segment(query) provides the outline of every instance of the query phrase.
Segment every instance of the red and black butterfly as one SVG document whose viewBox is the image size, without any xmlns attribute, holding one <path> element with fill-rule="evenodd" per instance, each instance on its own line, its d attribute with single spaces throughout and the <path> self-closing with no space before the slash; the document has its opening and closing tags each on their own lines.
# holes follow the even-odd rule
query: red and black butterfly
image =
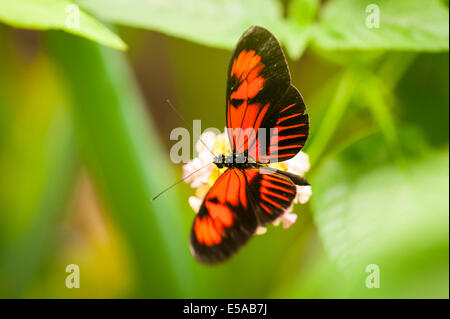
<svg viewBox="0 0 450 319">
<path fill-rule="evenodd" d="M 192 226 L 190 239 L 192 255 L 200 262 L 215 263 L 226 260 L 251 238 L 258 226 L 263 226 L 274 221 L 290 206 L 296 194 L 296 185 L 310 185 L 304 178 L 268 167 L 264 163 L 288 160 L 296 155 L 303 147 L 307 139 L 309 130 L 309 119 L 305 111 L 305 105 L 299 92 L 291 83 L 291 79 L 285 56 L 276 38 L 266 29 L 259 27 L 251 27 L 242 36 L 232 54 L 228 72 L 226 96 L 226 109 L 227 129 L 232 149 L 232 156 L 219 155 L 215 159 L 215 163 L 219 168 L 227 167 L 226 171 L 221 175 L 206 195 Z M 261 134 L 265 130 L 272 130 L 273 134 Z M 251 134 L 241 134 L 245 129 L 250 129 Z"/>
</svg>

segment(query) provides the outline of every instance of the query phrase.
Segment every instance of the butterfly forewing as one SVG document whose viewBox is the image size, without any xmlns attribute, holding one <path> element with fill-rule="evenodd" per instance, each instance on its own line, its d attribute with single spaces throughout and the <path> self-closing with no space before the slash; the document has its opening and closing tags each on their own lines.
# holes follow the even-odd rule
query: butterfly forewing
<svg viewBox="0 0 450 319">
<path fill-rule="evenodd" d="M 270 113 L 271 108 L 280 100 L 290 85 L 290 76 L 285 57 L 279 43 L 269 31 L 259 27 L 252 27 L 243 34 L 232 54 L 228 71 L 228 76 L 226 96 L 227 122 L 228 132 L 233 149 L 238 153 L 243 153 L 251 142 L 256 139 L 256 134 L 266 115 Z"/>
<path fill-rule="evenodd" d="M 291 83 L 291 79 L 285 56 L 276 38 L 268 31 L 259 27 L 252 27 L 242 36 L 233 52 L 228 71 L 227 94 L 227 121 L 228 133 L 233 151 L 238 154 L 245 153 L 257 162 L 267 163 L 286 160 L 294 156 L 300 151 L 307 139 L 309 127 L 308 117 L 305 113 L 305 106 L 299 92 Z"/>
<path fill-rule="evenodd" d="M 257 220 L 250 203 L 248 199 L 247 184 L 247 179 L 243 172 L 238 169 L 228 169 L 219 178 L 207 194 L 195 219 L 191 231 L 191 251 L 196 259 L 202 262 L 209 263 L 214 263 L 222 261 L 228 258 L 250 239 L 257 227 Z"/>
</svg>

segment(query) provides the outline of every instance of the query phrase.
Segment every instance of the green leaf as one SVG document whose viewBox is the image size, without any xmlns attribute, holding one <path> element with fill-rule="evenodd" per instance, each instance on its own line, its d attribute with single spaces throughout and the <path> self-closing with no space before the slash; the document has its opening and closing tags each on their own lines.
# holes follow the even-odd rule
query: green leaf
<svg viewBox="0 0 450 319">
<path fill-rule="evenodd" d="M 312 23 L 317 13 L 319 6 L 318 0 L 294 0 L 290 3 L 288 11 L 289 18 L 294 20 L 297 24 L 302 26 L 306 26 Z"/>
<path fill-rule="evenodd" d="M 280 41 L 285 44 L 291 57 L 298 57 L 305 46 L 308 32 L 305 28 L 311 20 L 311 13 L 306 16 L 300 16 L 304 21 L 299 24 L 294 23 L 294 18 L 287 21 L 283 18 L 282 8 L 279 2 L 274 0 L 266 0 L 262 2 L 258 0 L 193 0 L 189 1 L 181 0 L 166 1 L 154 0 L 131 0 L 127 1 L 113 0 L 78 0 L 79 5 L 112 23 L 158 31 L 168 35 L 178 37 L 209 46 L 226 49 L 232 49 L 243 32 L 252 25 L 257 25 L 265 27 L 275 34 Z M 314 12 L 313 2 L 309 1 L 310 12 Z M 297 10 L 295 10 L 294 17 L 300 17 Z M 306 2 L 303 0 L 295 2 Z"/>
<path fill-rule="evenodd" d="M 317 0 L 293 0 L 288 7 L 288 18 L 285 24 L 284 40 L 283 41 L 286 45 L 289 56 L 294 59 L 298 59 L 306 48 L 314 33 L 314 20 L 318 10 L 319 5 Z"/>
<path fill-rule="evenodd" d="M 69 33 L 84 37 L 102 44 L 117 49 L 124 50 L 128 47 L 119 37 L 95 19 L 90 16 L 82 10 L 70 0 L 16 0 L 12 1 L 6 0 L 0 0 L 0 22 L 8 24 L 14 27 L 20 28 L 40 30 L 47 30 L 52 29 L 63 30 Z"/>
<path fill-rule="evenodd" d="M 420 55 L 405 73 L 397 88 L 396 93 L 398 104 L 400 106 L 399 113 L 403 120 L 414 125 L 421 130 L 422 135 L 426 138 L 427 142 L 436 147 L 444 147 L 449 144 L 449 107 L 449 57 L 448 53 L 442 53 L 440 54 L 428 54 Z M 394 65 L 386 70 L 386 75 L 391 75 Z M 384 79 L 389 78 L 385 75 Z"/>
<path fill-rule="evenodd" d="M 344 151 L 336 158 L 325 163 L 313 182 L 313 192 L 312 201 L 315 211 L 314 219 L 328 256 L 348 278 L 358 283 L 359 287 L 364 287 L 365 267 L 370 264 L 380 265 L 385 290 L 380 291 L 378 297 L 421 296 L 432 297 L 426 293 L 442 297 L 442 290 L 448 295 L 448 222 L 449 188 L 448 151 L 429 154 L 421 157 L 416 155 L 396 165 L 392 164 L 384 149 L 381 135 L 374 135 L 356 143 Z M 408 292 L 407 286 L 415 280 L 415 276 L 421 280 L 413 283 L 419 287 Z M 426 284 L 435 285 L 432 291 L 426 291 Z M 442 279 L 435 278 L 436 271 L 442 272 Z M 425 265 L 433 269 L 425 270 Z M 411 138 L 410 134 L 405 138 Z"/>
<path fill-rule="evenodd" d="M 391 152 L 396 153 L 399 149 L 397 132 L 396 128 L 395 121 L 392 115 L 392 105 L 390 105 L 386 96 L 387 94 L 382 82 L 375 76 L 370 76 L 368 75 L 365 83 L 361 86 L 360 98 L 365 101 L 374 119 L 378 124 L 385 137 L 386 141 Z"/>
<path fill-rule="evenodd" d="M 166 1 L 151 0 L 147 1 L 131 0 L 126 2 L 118 0 L 79 0 L 78 3 L 83 7 L 110 21 L 125 25 L 144 28 L 159 31 L 166 34 L 191 40 L 206 45 L 222 48 L 231 48 L 244 30 L 253 24 L 265 25 L 278 24 L 281 16 L 281 9 L 276 1 L 267 1 L 263 7 L 259 0 L 252 0 L 244 2 L 235 0 L 229 1 L 203 1 L 199 0 L 187 1 L 182 0 Z"/>
<path fill-rule="evenodd" d="M 334 0 L 328 2 L 323 9 L 315 42 L 317 46 L 327 49 L 376 49 L 399 50 L 428 51 L 448 51 L 449 45 L 449 16 L 448 9 L 440 2 L 433 0 L 428 1 L 418 0 L 401 1 L 375 0 L 371 1 L 355 0 Z M 376 12 L 372 11 L 373 5 L 378 6 L 379 10 L 379 28 L 370 28 L 366 25 L 366 21 L 371 19 Z"/>
<path fill-rule="evenodd" d="M 241 1 L 237 0 L 226 1 L 206 0 L 195 0 L 191 1 L 179 0 L 168 1 L 150 0 L 146 1 L 138 0 L 123 1 L 117 0 L 78 0 L 80 6 L 112 22 L 124 25 L 154 30 L 173 36 L 179 37 L 210 46 L 227 49 L 232 48 L 242 32 L 253 24 L 270 26 L 278 24 L 281 18 L 281 8 L 276 1 L 266 1 L 262 6 L 260 0 Z"/>
</svg>

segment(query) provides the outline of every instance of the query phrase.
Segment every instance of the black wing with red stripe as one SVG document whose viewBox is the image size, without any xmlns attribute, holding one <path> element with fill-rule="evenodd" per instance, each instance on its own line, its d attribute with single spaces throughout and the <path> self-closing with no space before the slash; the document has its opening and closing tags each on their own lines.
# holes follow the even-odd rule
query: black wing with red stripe
<svg viewBox="0 0 450 319">
<path fill-rule="evenodd" d="M 248 187 L 249 199 L 256 215 L 260 227 L 272 222 L 282 215 L 291 204 L 296 195 L 297 190 L 295 185 L 310 185 L 305 179 L 288 173 L 264 166 L 261 166 L 257 168 L 244 170 L 248 180 Z"/>
<path fill-rule="evenodd" d="M 228 133 L 233 150 L 237 153 L 246 153 L 258 162 L 274 162 L 288 159 L 300 151 L 307 139 L 309 126 L 308 117 L 305 113 L 305 106 L 301 96 L 295 87 L 291 85 L 291 79 L 285 56 L 276 38 L 266 29 L 259 27 L 252 27 L 244 33 L 233 52 L 229 66 L 226 98 L 227 120 Z M 262 133 L 258 129 L 263 129 Z"/>
<path fill-rule="evenodd" d="M 286 173 L 270 168 L 262 166 L 243 170 L 237 169 L 229 169 L 222 174 L 207 194 L 192 226 L 191 235 L 191 250 L 193 255 L 198 261 L 206 263 L 216 263 L 227 259 L 248 241 L 254 233 L 257 226 L 263 226 L 274 221 L 291 205 L 296 193 L 296 184 L 307 185 L 307 181 L 302 178 L 296 179 Z"/>
<path fill-rule="evenodd" d="M 295 156 L 303 147 L 308 137 L 309 131 L 309 116 L 305 114 L 306 108 L 302 98 L 297 89 L 291 84 L 286 93 L 273 109 L 272 113 L 267 116 L 262 126 L 268 130 L 272 130 L 270 134 L 266 134 L 264 142 L 259 141 L 259 145 L 265 146 L 258 149 L 258 160 L 265 163 L 270 162 L 285 161 Z M 265 137 L 260 137 L 260 140 Z"/>
<path fill-rule="evenodd" d="M 248 181 L 244 173 L 238 169 L 228 169 L 222 174 L 209 191 L 205 198 L 199 211 L 194 220 L 191 231 L 191 251 L 193 255 L 198 261 L 206 263 L 216 263 L 224 260 L 228 258 L 249 240 L 255 232 L 257 225 L 257 220 L 250 203 L 248 199 L 247 185 Z"/>
</svg>

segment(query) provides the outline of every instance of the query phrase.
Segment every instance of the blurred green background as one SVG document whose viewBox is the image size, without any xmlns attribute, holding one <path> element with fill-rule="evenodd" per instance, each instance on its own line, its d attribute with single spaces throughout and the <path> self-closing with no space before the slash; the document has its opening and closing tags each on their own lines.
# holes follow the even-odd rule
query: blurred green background
<svg viewBox="0 0 450 319">
<path fill-rule="evenodd" d="M 196 0 L 190 1 L 120 0 L 0 0 L 0 297 L 7 298 L 369 298 L 449 298 L 449 22 L 448 1 L 428 0 L 292 0 L 288 1 Z M 170 130 L 183 124 L 164 102 L 169 98 L 187 119 L 202 119 L 202 127 L 224 128 L 226 74 L 230 53 L 242 32 L 252 25 L 263 25 L 276 35 L 285 48 L 294 83 L 306 101 L 311 121 L 310 137 L 304 151 L 309 154 L 312 167 L 307 176 L 314 192 L 309 203 L 295 208 L 299 218 L 292 228 L 270 227 L 266 235 L 257 236 L 229 262 L 216 266 L 199 265 L 189 254 L 188 236 L 194 214 L 187 201 L 193 190 L 186 184 L 176 187 L 153 203 L 150 198 L 181 176 L 181 166 L 170 163 Z M 65 285 L 66 264 L 80 265 L 80 289 L 68 289 Z M 380 288 L 365 287 L 368 264 L 378 264 L 380 271 Z M 379 6 L 379 29 L 366 26 L 376 20 L 368 4 Z"/>
</svg>

